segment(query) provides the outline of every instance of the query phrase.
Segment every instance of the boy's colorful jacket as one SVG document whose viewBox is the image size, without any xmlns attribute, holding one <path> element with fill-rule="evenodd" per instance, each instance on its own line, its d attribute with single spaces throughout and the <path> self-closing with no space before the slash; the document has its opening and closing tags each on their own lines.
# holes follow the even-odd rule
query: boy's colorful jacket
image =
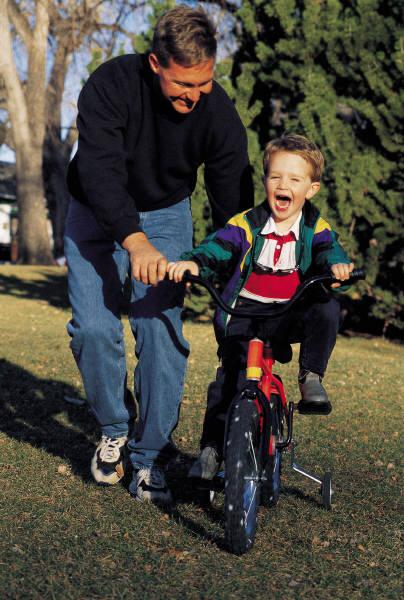
<svg viewBox="0 0 404 600">
<path fill-rule="evenodd" d="M 194 260 L 200 267 L 200 275 L 206 279 L 218 274 L 225 285 L 222 294 L 223 300 L 230 305 L 234 303 L 251 272 L 253 263 L 257 261 L 264 243 L 265 238 L 260 233 L 270 214 L 270 210 L 267 200 L 258 206 L 238 214 L 229 220 L 225 226 L 207 237 L 199 246 L 181 256 L 181 260 Z M 303 277 L 310 269 L 310 273 L 327 271 L 331 265 L 339 263 L 349 264 L 351 261 L 337 240 L 338 236 L 321 216 L 318 210 L 307 200 L 303 207 L 303 217 L 300 223 L 300 234 L 296 244 L 296 262 Z M 215 328 L 218 341 L 226 334 L 227 315 L 220 310 L 216 310 Z"/>
</svg>

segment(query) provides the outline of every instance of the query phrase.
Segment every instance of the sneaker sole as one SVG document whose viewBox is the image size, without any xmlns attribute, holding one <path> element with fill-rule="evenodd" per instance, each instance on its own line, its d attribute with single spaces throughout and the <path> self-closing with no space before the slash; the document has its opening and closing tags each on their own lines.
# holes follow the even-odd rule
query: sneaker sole
<svg viewBox="0 0 404 600">
<path fill-rule="evenodd" d="M 115 469 L 116 470 L 107 475 L 100 475 L 97 468 L 96 471 L 96 460 L 94 456 L 91 463 L 91 473 L 94 480 L 98 485 L 105 487 L 111 486 L 115 485 L 121 481 L 125 475 L 125 472 L 128 462 L 127 460 L 116 465 Z"/>
<path fill-rule="evenodd" d="M 135 494 L 129 491 L 129 492 L 131 496 L 136 502 L 140 502 L 159 505 L 169 505 L 173 503 L 173 500 L 171 494 L 169 498 L 163 499 L 164 498 L 155 499 L 147 497 L 139 497 L 136 492 Z"/>
</svg>

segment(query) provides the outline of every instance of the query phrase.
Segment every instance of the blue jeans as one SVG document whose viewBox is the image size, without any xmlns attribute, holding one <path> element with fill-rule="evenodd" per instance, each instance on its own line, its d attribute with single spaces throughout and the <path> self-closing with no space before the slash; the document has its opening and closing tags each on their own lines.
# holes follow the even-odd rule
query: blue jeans
<svg viewBox="0 0 404 600">
<path fill-rule="evenodd" d="M 65 254 L 67 259 L 69 295 L 72 308 L 72 318 L 66 327 L 71 338 L 71 348 L 81 374 L 88 402 L 105 435 L 115 437 L 127 435 L 129 424 L 133 416 L 133 407 L 126 404 L 126 360 L 121 312 L 124 282 L 130 270 L 129 254 L 118 243 L 106 237 L 90 208 L 72 199 L 67 219 L 65 235 Z M 135 392 L 139 405 L 139 418 L 136 436 L 129 444 L 131 459 L 135 467 L 149 466 L 158 459 L 164 461 L 171 451 L 171 435 L 178 421 L 189 346 L 183 336 L 181 316 L 184 291 L 183 286 L 165 280 L 154 287 L 132 280 L 129 319 L 132 331 L 136 341 L 135 350 L 138 361 L 135 371 Z M 181 253 L 191 249 L 193 229 L 189 198 L 165 209 L 140 213 L 140 225 L 151 243 L 171 261 L 178 259 Z"/>
</svg>

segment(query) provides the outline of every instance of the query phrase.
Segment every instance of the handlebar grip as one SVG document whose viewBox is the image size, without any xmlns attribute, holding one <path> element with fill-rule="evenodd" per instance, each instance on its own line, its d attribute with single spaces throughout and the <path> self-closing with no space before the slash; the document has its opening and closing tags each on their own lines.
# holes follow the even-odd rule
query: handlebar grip
<svg viewBox="0 0 404 600">
<path fill-rule="evenodd" d="M 190 271 L 188 269 L 183 275 L 182 281 L 185 283 L 200 282 L 201 280 L 202 279 L 198 276 L 192 275 Z"/>
<path fill-rule="evenodd" d="M 353 270 L 350 274 L 349 281 L 348 279 L 347 283 L 352 283 L 356 281 L 365 279 L 366 277 L 366 269 L 362 268 L 356 268 L 358 269 L 353 269 Z"/>
</svg>

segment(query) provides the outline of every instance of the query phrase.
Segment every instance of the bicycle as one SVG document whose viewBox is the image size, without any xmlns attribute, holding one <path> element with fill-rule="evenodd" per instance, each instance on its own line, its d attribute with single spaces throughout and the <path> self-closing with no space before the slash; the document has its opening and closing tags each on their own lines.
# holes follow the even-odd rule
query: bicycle
<svg viewBox="0 0 404 600">
<path fill-rule="evenodd" d="M 320 477 L 301 467 L 295 460 L 295 448 L 297 443 L 293 437 L 293 418 L 295 406 L 293 402 L 288 403 L 281 378 L 272 371 L 275 360 L 270 340 L 255 338 L 249 341 L 245 387 L 232 402 L 228 411 L 226 421 L 224 449 L 224 471 L 220 471 L 215 479 L 201 484 L 203 490 L 209 494 L 209 500 L 213 500 L 214 492 L 224 489 L 225 538 L 227 546 L 232 553 L 240 555 L 252 548 L 256 534 L 259 503 L 268 506 L 278 503 L 280 492 L 282 453 L 290 452 L 292 469 L 319 485 L 324 507 L 331 510 L 333 493 L 331 473 L 327 471 Z M 216 304 L 232 316 L 264 319 L 281 316 L 291 309 L 312 285 L 329 284 L 337 282 L 330 274 L 313 276 L 301 284 L 293 297 L 288 301 L 267 306 L 259 312 L 241 308 L 233 308 L 224 303 L 212 284 L 198 276 L 186 272 L 183 281 L 201 285 L 207 289 Z M 355 268 L 346 284 L 350 284 L 365 278 L 365 270 Z M 290 353 L 289 361 L 293 356 L 289 345 Z"/>
</svg>

